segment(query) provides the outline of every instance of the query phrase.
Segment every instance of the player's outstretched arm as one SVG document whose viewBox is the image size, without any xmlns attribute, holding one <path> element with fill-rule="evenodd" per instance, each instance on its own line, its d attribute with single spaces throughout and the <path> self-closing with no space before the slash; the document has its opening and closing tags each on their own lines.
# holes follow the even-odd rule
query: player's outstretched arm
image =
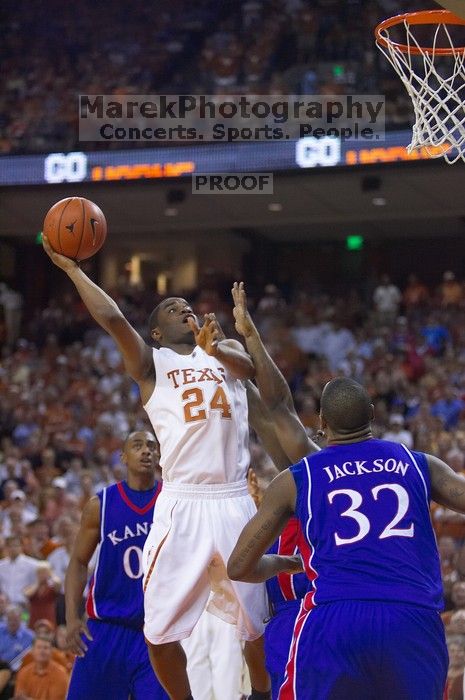
<svg viewBox="0 0 465 700">
<path fill-rule="evenodd" d="M 290 470 L 285 470 L 274 479 L 266 490 L 257 513 L 244 528 L 234 549 L 228 561 L 227 568 L 228 576 L 233 580 L 238 580 L 248 582 L 260 582 L 284 572 L 291 573 L 296 573 L 303 570 L 301 558 L 296 556 L 268 555 L 264 554 L 279 536 L 295 509 L 296 491 L 295 483 Z"/>
<path fill-rule="evenodd" d="M 293 405 L 292 396 L 288 384 L 267 351 L 262 341 L 259 333 L 248 310 L 244 282 L 235 282 L 232 289 L 232 295 L 234 304 L 233 313 L 237 332 L 243 337 L 256 369 L 256 379 L 261 396 L 268 410 L 272 412 L 280 405 L 284 405 L 289 408 Z"/>
<path fill-rule="evenodd" d="M 99 325 L 114 338 L 123 356 L 126 370 L 131 377 L 139 383 L 149 379 L 154 370 L 152 358 L 152 350 L 130 324 L 121 312 L 116 303 L 81 270 L 75 261 L 57 253 L 52 249 L 45 234 L 43 234 L 43 246 L 53 263 L 62 269 L 69 277 L 74 284 L 80 296 L 90 313 Z"/>
<path fill-rule="evenodd" d="M 320 449 L 309 437 L 296 412 L 290 389 L 284 377 L 266 349 L 248 310 L 244 282 L 234 284 L 232 291 L 234 306 L 233 312 L 237 332 L 243 336 L 248 350 L 255 366 L 255 377 L 261 397 L 270 415 L 278 439 L 282 448 L 292 463 L 296 463 L 305 456 Z"/>
<path fill-rule="evenodd" d="M 80 618 L 79 613 L 87 580 L 89 562 L 100 540 L 100 503 L 98 497 L 94 496 L 88 501 L 83 510 L 80 528 L 76 538 L 65 577 L 66 633 L 68 648 L 78 656 L 83 656 L 87 650 L 87 646 L 80 635 L 85 635 L 90 641 L 92 637 L 85 622 Z"/>
<path fill-rule="evenodd" d="M 196 344 L 204 350 L 208 354 L 217 358 L 227 369 L 232 376 L 238 379 L 248 379 L 253 378 L 255 372 L 253 362 L 242 346 L 238 341 L 231 339 L 224 339 L 224 335 L 213 313 L 204 315 L 204 324 L 200 328 L 195 319 L 189 317 L 188 324 L 194 334 Z"/>
<path fill-rule="evenodd" d="M 434 501 L 452 510 L 465 514 L 465 478 L 455 472 L 444 462 L 435 456 L 427 455 L 431 482 L 431 496 Z"/>
<path fill-rule="evenodd" d="M 259 438 L 265 450 L 270 457 L 275 466 L 281 471 L 290 466 L 293 462 L 288 457 L 283 450 L 276 434 L 272 419 L 261 398 L 258 390 L 251 380 L 247 380 L 245 384 L 247 396 L 248 408 L 248 415 L 249 423 Z"/>
</svg>

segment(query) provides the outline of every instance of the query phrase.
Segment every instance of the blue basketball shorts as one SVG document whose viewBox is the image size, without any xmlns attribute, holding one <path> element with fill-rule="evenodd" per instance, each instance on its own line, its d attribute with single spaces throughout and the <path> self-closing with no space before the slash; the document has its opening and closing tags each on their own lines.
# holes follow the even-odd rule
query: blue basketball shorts
<svg viewBox="0 0 465 700">
<path fill-rule="evenodd" d="M 121 625 L 100 621 L 88 620 L 88 628 L 93 638 L 92 642 L 85 638 L 88 649 L 84 657 L 76 658 L 73 668 L 67 696 L 67 700 L 100 700 L 107 698 L 113 700 L 128 700 L 129 695 L 132 700 L 170 700 L 159 683 L 151 666 L 142 630 L 138 631 Z"/>
<path fill-rule="evenodd" d="M 273 616 L 266 626 L 264 636 L 266 667 L 271 679 L 272 691 L 272 699 L 276 700 L 278 697 L 279 690 L 284 680 L 285 671 L 289 656 L 290 649 L 293 637 L 293 632 L 297 616 L 301 606 L 301 600 L 290 600 L 275 606 Z"/>
<path fill-rule="evenodd" d="M 296 621 L 293 642 L 284 682 L 277 697 L 281 700 L 442 700 L 447 677 L 448 657 L 443 624 L 438 612 L 418 606 L 386 602 L 349 600 L 319 605 L 309 612 L 301 611 Z"/>
</svg>

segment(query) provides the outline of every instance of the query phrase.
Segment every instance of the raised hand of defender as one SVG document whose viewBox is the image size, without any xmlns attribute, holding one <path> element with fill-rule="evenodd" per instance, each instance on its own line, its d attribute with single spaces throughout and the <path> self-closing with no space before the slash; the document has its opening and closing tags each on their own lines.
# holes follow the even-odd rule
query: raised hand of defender
<svg viewBox="0 0 465 700">
<path fill-rule="evenodd" d="M 42 241 L 43 247 L 48 256 L 51 258 L 52 262 L 67 273 L 77 268 L 78 266 L 76 262 L 72 259 L 55 252 L 52 248 L 45 233 L 44 233 L 42 237 Z"/>
<path fill-rule="evenodd" d="M 214 314 L 205 314 L 204 319 L 204 324 L 200 328 L 195 318 L 189 317 L 188 320 L 188 324 L 191 330 L 193 331 L 196 344 L 204 350 L 209 355 L 215 356 L 217 353 L 217 349 L 218 343 L 224 336 Z"/>
<path fill-rule="evenodd" d="M 67 625 L 66 634 L 66 642 L 68 650 L 80 657 L 83 657 L 88 648 L 84 640 L 84 636 L 92 642 L 93 638 L 85 622 L 79 619 L 78 619 Z"/>
<path fill-rule="evenodd" d="M 235 320 L 235 327 L 238 333 L 245 338 L 249 336 L 255 331 L 255 327 L 251 317 L 248 311 L 246 294 L 243 281 L 239 283 L 235 282 L 231 291 L 234 303 L 233 313 Z"/>
</svg>

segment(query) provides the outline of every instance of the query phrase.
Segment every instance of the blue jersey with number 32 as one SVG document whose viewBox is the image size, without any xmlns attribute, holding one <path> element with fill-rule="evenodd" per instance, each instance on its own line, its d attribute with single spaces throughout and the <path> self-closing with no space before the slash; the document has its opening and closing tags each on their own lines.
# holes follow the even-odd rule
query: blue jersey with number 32
<svg viewBox="0 0 465 700">
<path fill-rule="evenodd" d="M 130 489 L 126 482 L 120 482 L 102 490 L 97 494 L 100 502 L 100 539 L 95 570 L 90 580 L 86 609 L 89 618 L 120 624 L 142 630 L 144 618 L 142 578 L 142 551 L 153 520 L 153 512 L 155 503 L 161 488 L 161 483 L 156 483 L 154 488 L 146 491 L 137 491 Z"/>
<path fill-rule="evenodd" d="M 424 454 L 410 451 L 404 445 L 377 439 L 370 439 L 347 445 L 330 446 L 306 458 L 291 468 L 297 487 L 296 515 L 300 519 L 303 533 L 312 550 L 306 566 L 317 573 L 313 591 L 307 594 L 307 606 L 347 599 L 390 601 L 409 603 L 435 609 L 442 609 L 442 589 L 439 558 L 429 512 L 430 490 L 429 468 Z"/>
</svg>

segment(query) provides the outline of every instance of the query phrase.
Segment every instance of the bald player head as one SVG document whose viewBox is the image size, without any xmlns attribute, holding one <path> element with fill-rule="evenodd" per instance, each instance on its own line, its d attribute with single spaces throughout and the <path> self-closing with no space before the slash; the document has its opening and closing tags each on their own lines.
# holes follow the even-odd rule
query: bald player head
<svg viewBox="0 0 465 700">
<path fill-rule="evenodd" d="M 364 387 L 352 379 L 346 378 L 336 378 L 326 384 L 322 393 L 320 407 L 320 419 L 323 430 L 331 434 L 349 437 L 351 435 L 358 436 L 361 432 L 370 431 L 370 424 L 374 417 L 374 408 L 370 398 Z"/>
</svg>

